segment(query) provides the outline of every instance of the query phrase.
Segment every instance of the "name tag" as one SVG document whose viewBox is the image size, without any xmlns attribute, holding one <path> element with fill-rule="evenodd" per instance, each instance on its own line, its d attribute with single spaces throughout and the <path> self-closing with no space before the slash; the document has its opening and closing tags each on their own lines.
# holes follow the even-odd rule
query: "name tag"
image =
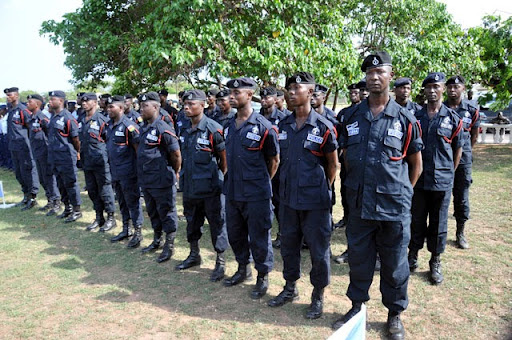
<svg viewBox="0 0 512 340">
<path fill-rule="evenodd" d="M 13 115 L 13 118 L 17 118 L 15 119 L 20 118 L 20 116 L 19 111 L 15 111 L 17 112 Z"/>
<path fill-rule="evenodd" d="M 250 132 L 248 132 L 246 136 L 246 138 L 250 139 L 251 140 L 258 141 L 258 143 L 261 139 L 261 136 L 260 136 L 257 134 Z"/>
<path fill-rule="evenodd" d="M 205 145 L 209 145 L 210 143 L 210 141 L 206 139 L 200 138 L 198 138 L 197 141 L 198 144 Z"/>
<path fill-rule="evenodd" d="M 391 136 L 395 137 L 401 140 L 403 136 L 403 134 L 402 132 L 395 129 L 388 129 L 388 135 Z"/>
<path fill-rule="evenodd" d="M 64 126 L 64 122 L 60 120 L 59 120 L 55 123 L 60 126 Z M 81 127 L 81 124 L 78 126 Z"/>
<path fill-rule="evenodd" d="M 97 130 L 99 130 L 99 127 L 96 121 L 92 121 L 90 125 L 90 129 Z"/>
<path fill-rule="evenodd" d="M 307 136 L 307 140 L 318 144 L 322 144 L 324 140 L 324 138 L 322 137 L 311 134 L 308 134 Z"/>
<path fill-rule="evenodd" d="M 287 133 L 288 132 L 284 131 L 280 133 L 279 132 L 278 139 L 279 140 L 286 140 L 287 138 Z"/>
<path fill-rule="evenodd" d="M 348 136 L 352 136 L 360 134 L 359 133 L 359 129 L 358 127 L 354 128 L 350 128 L 350 130 L 347 126 Z"/>
<path fill-rule="evenodd" d="M 40 127 L 40 123 L 36 122 L 32 124 L 33 127 L 38 128 Z"/>
<path fill-rule="evenodd" d="M 181 121 L 178 121 L 177 124 L 177 126 L 181 127 L 183 124 Z"/>
<path fill-rule="evenodd" d="M 452 129 L 453 127 L 453 125 L 452 124 L 448 124 L 443 122 L 442 124 L 441 122 L 441 128 Z"/>
<path fill-rule="evenodd" d="M 463 122 L 467 124 L 471 124 L 472 120 L 471 118 L 465 117 L 463 118 Z"/>
<path fill-rule="evenodd" d="M 125 136 L 124 131 L 116 131 L 115 134 L 115 136 Z"/>
<path fill-rule="evenodd" d="M 158 137 L 156 135 L 148 134 L 146 137 L 147 140 L 152 141 L 157 141 L 158 139 Z"/>
</svg>

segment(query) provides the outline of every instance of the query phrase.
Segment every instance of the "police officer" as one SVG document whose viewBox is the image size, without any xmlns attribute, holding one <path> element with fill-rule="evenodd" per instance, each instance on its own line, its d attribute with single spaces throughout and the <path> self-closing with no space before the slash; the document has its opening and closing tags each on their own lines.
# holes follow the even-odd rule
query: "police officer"
<svg viewBox="0 0 512 340">
<path fill-rule="evenodd" d="M 104 232 L 116 227 L 116 222 L 114 216 L 115 207 L 111 176 L 106 143 L 107 117 L 102 114 L 98 109 L 97 96 L 93 93 L 86 93 L 82 98 L 82 104 L 86 113 L 83 119 L 79 123 L 80 129 L 81 157 L 88 195 L 93 203 L 96 216 L 94 221 L 86 227 L 86 230 L 91 231 L 99 227 L 99 232 Z M 105 110 L 107 101 L 112 97 L 110 96 L 105 99 Z M 107 219 L 104 218 L 104 210 L 107 214 Z"/>
<path fill-rule="evenodd" d="M 158 92 L 160 100 L 161 108 L 161 109 L 165 111 L 172 118 L 172 122 L 175 122 L 177 118 L 178 110 L 169 104 L 167 100 L 168 95 L 168 91 L 166 89 L 162 89 Z"/>
<path fill-rule="evenodd" d="M 29 138 L 29 123 L 31 118 L 31 114 L 23 104 L 19 100 L 19 89 L 15 87 L 4 89 L 6 95 L 8 104 L 7 119 L 7 129 L 8 145 L 14 167 L 16 178 L 21 185 L 24 196 L 23 200 L 15 206 L 22 206 L 22 210 L 26 210 L 30 209 L 37 204 L 36 198 L 39 188 L 39 183 L 36 166 L 31 152 Z"/>
<path fill-rule="evenodd" d="M 77 170 L 76 163 L 80 156 L 80 143 L 79 138 L 78 123 L 64 107 L 64 103 L 66 96 L 63 91 L 53 91 L 49 93 L 49 106 L 53 116 L 50 120 L 48 131 L 48 161 L 52 166 L 53 172 L 56 176 L 58 186 L 65 209 L 63 213 L 57 216 L 59 218 L 64 218 L 67 223 L 75 221 L 83 216 L 80 210 L 81 201 L 80 190 L 77 175 Z"/>
<path fill-rule="evenodd" d="M 291 112 L 289 109 L 284 106 L 285 100 L 285 96 L 283 91 L 281 90 L 276 90 L 276 104 L 277 108 L 287 116 L 291 114 Z"/>
<path fill-rule="evenodd" d="M 412 204 L 412 216 L 410 249 L 408 257 L 410 270 L 415 271 L 418 266 L 417 260 L 419 249 L 423 248 L 425 237 L 427 241 L 427 248 L 431 254 L 431 258 L 429 262 L 431 282 L 436 285 L 442 283 L 443 279 L 441 268 L 440 256 L 444 251 L 446 245 L 448 210 L 450 202 L 455 170 L 459 163 L 462 152 L 462 146 L 464 142 L 464 136 L 460 135 L 462 128 L 462 121 L 457 114 L 442 103 L 444 93 L 446 89 L 445 82 L 445 75 L 439 72 L 429 73 L 422 84 L 427 101 L 427 105 L 415 115 L 421 125 L 425 149 L 422 153 L 424 170 L 414 189 L 414 194 Z"/>
<path fill-rule="evenodd" d="M 59 210 L 61 197 L 57 185 L 56 178 L 48 161 L 48 125 L 50 120 L 43 114 L 40 108 L 45 100 L 38 94 L 27 95 L 27 107 L 32 115 L 29 123 L 30 129 L 30 140 L 32 152 L 36 164 L 40 182 L 45 190 L 48 204 L 38 210 L 43 211 L 48 210 L 47 216 L 55 215 Z"/>
<path fill-rule="evenodd" d="M 178 139 L 172 126 L 159 118 L 160 104 L 159 95 L 155 92 L 148 92 L 138 97 L 141 108 L 141 115 L 146 123 L 140 137 L 140 142 L 137 153 L 137 170 L 138 182 L 143 191 L 147 212 L 150 218 L 154 233 L 153 243 L 141 250 L 145 253 L 156 251 L 160 246 L 162 231 L 166 233 L 162 252 L 157 259 L 159 263 L 169 260 L 173 253 L 178 220 L 176 206 L 176 178 L 181 166 L 181 156 Z"/>
<path fill-rule="evenodd" d="M 397 79 L 394 84 L 395 100 L 396 102 L 407 109 L 413 114 L 421 110 L 422 106 L 418 104 L 413 102 L 409 99 L 412 89 L 412 80 L 406 77 L 402 77 Z"/>
<path fill-rule="evenodd" d="M 108 116 L 106 108 L 107 106 L 107 99 L 112 95 L 108 93 L 104 93 L 106 94 L 101 94 L 99 100 L 99 112 L 106 117 Z"/>
<path fill-rule="evenodd" d="M 206 96 L 202 90 L 189 90 L 184 95 L 184 105 L 185 111 L 191 122 L 190 127 L 182 130 L 180 135 L 182 156 L 182 169 L 180 175 L 180 187 L 183 192 L 183 207 L 187 222 L 187 240 L 190 245 L 190 254 L 186 259 L 176 266 L 176 270 L 184 270 L 201 264 L 199 241 L 202 235 L 202 227 L 206 216 L 211 230 L 211 240 L 217 255 L 215 268 L 210 277 L 210 281 L 215 282 L 220 280 L 224 277 L 225 269 L 225 251 L 228 245 L 228 241 L 225 218 L 225 198 L 222 194 L 223 179 L 227 169 L 225 145 L 221 125 L 204 115 Z"/>
<path fill-rule="evenodd" d="M 216 95 L 216 99 L 217 107 L 219 108 L 220 112 L 216 114 L 213 118 L 215 121 L 221 125 L 223 129 L 228 125 L 230 121 L 236 114 L 236 110 L 232 108 L 229 102 L 229 98 L 230 90 L 226 88 L 220 91 Z"/>
<path fill-rule="evenodd" d="M 210 118 L 212 118 L 220 114 L 221 109 L 217 106 L 216 101 L 216 96 L 220 91 L 216 88 L 212 88 L 207 91 L 207 101 L 208 107 L 206 108 L 204 113 Z"/>
<path fill-rule="evenodd" d="M 144 123 L 143 119 L 142 118 L 138 112 L 134 110 L 133 105 L 133 95 L 128 93 L 124 95 L 125 100 L 124 101 L 124 115 L 130 120 L 136 124 L 140 127 L 142 127 Z"/>
<path fill-rule="evenodd" d="M 445 105 L 456 111 L 462 121 L 463 129 L 461 132 L 464 143 L 462 155 L 458 166 L 455 173 L 453 192 L 454 208 L 454 215 L 457 224 L 456 237 L 456 242 L 459 248 L 464 249 L 470 248 L 464 234 L 465 224 L 469 217 L 470 210 L 469 195 L 469 188 L 472 182 L 472 149 L 477 141 L 479 132 L 480 120 L 478 105 L 468 100 L 461 98 L 465 90 L 465 80 L 462 76 L 458 75 L 452 77 L 446 82 L 448 98 Z"/>
<path fill-rule="evenodd" d="M 106 129 L 106 143 L 112 177 L 112 185 L 115 191 L 121 214 L 123 223 L 122 231 L 116 236 L 111 238 L 111 242 L 119 242 L 133 235 L 130 229 L 130 221 L 131 219 L 136 235 L 128 242 L 128 247 L 133 248 L 138 247 L 142 239 L 141 230 L 143 219 L 142 207 L 140 201 L 140 190 L 137 181 L 137 166 L 136 162 L 137 158 L 136 152 L 139 144 L 139 132 L 137 124 L 131 120 L 124 114 L 125 110 L 125 96 L 115 95 L 107 99 L 107 109 L 110 120 Z"/>
<path fill-rule="evenodd" d="M 382 262 L 380 289 L 383 303 L 389 311 L 386 329 L 392 339 L 404 339 L 405 331 L 399 315 L 408 305 L 407 289 L 409 274 L 407 259 L 407 248 L 410 238 L 410 208 L 414 185 L 420 175 L 422 166 L 420 152 L 423 147 L 420 130 L 415 118 L 389 96 L 389 85 L 393 75 L 390 55 L 385 52 L 377 52 L 367 56 L 364 60 L 361 68 L 366 74 L 367 87 L 370 92 L 368 99 L 363 101 L 345 114 L 340 141 L 345 156 L 347 196 L 354 198 L 349 201 L 349 221 L 346 228 L 349 255 L 350 281 L 347 296 L 352 300 L 352 308 L 341 318 L 332 325 L 334 329 L 339 328 L 359 312 L 363 303 L 369 300 L 368 292 L 372 282 L 377 252 L 380 253 Z"/>
<path fill-rule="evenodd" d="M 268 288 L 268 273 L 273 269 L 273 252 L 271 242 L 271 231 L 272 221 L 271 198 L 272 194 L 271 181 L 277 170 L 279 162 L 279 148 L 276 131 L 268 120 L 252 110 L 251 103 L 253 94 L 257 87 L 253 79 L 243 77 L 230 80 L 226 86 L 231 89 L 230 98 L 230 103 L 237 111 L 236 118 L 231 121 L 224 131 L 224 135 L 226 139 L 226 147 L 228 170 L 224 184 L 224 192 L 226 196 L 226 213 L 229 242 L 235 255 L 238 265 L 238 269 L 234 275 L 224 281 L 224 286 L 234 286 L 250 278 L 252 274 L 249 265 L 250 254 L 252 254 L 258 275 L 256 285 L 250 294 L 253 299 L 258 299 L 265 295 Z"/>
<path fill-rule="evenodd" d="M 366 78 L 363 78 L 363 79 L 356 84 L 356 85 L 359 90 L 359 98 L 361 102 L 369 96 L 369 92 L 367 88 L 367 85 Z"/>
<path fill-rule="evenodd" d="M 309 319 L 317 319 L 323 314 L 323 298 L 324 288 L 329 284 L 330 268 L 330 258 L 329 245 L 332 228 L 331 221 L 331 187 L 334 181 L 338 165 L 337 144 L 334 127 L 329 120 L 314 110 L 311 105 L 312 97 L 315 92 L 315 80 L 313 74 L 306 72 L 298 72 L 287 79 L 286 86 L 295 112 L 279 123 L 279 139 L 282 162 L 280 166 L 280 185 L 281 247 L 281 253 L 283 260 L 283 274 L 286 284 L 282 292 L 267 303 L 272 307 L 281 306 L 299 297 L 295 282 L 300 278 L 300 268 L 302 239 L 309 245 L 312 265 L 310 280 L 314 287 L 310 305 L 305 316 Z"/>
</svg>

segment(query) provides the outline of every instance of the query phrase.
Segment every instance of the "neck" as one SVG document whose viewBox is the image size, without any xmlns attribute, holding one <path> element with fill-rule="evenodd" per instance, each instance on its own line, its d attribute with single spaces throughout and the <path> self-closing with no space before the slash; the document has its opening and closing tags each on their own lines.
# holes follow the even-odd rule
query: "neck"
<svg viewBox="0 0 512 340">
<path fill-rule="evenodd" d="M 308 101 L 306 104 L 300 106 L 296 106 L 294 111 L 296 116 L 296 118 L 306 118 L 304 117 L 310 116 L 309 115 L 311 111 L 311 105 Z"/>
<path fill-rule="evenodd" d="M 125 114 L 121 113 L 120 114 L 114 117 L 113 119 L 114 123 L 118 123 L 122 118 L 124 115 Z"/>
<path fill-rule="evenodd" d="M 158 116 L 158 111 L 154 113 L 148 121 L 149 125 L 154 123 L 156 120 Z"/>
<path fill-rule="evenodd" d="M 461 97 L 457 98 L 451 98 L 449 96 L 447 102 L 450 108 L 457 108 L 460 104 L 462 100 L 462 98 Z"/>
<path fill-rule="evenodd" d="M 242 107 L 238 108 L 237 113 L 237 118 L 245 120 L 251 115 L 253 110 L 252 109 L 251 103 L 250 101 L 247 103 Z"/>
<path fill-rule="evenodd" d="M 264 108 L 264 113 L 267 115 L 271 115 L 273 111 L 275 106 L 274 105 L 267 108 Z"/>
<path fill-rule="evenodd" d="M 319 114 L 323 115 L 325 111 L 325 108 L 323 104 L 321 105 L 316 108 L 315 107 L 315 112 L 316 110 Z"/>
<path fill-rule="evenodd" d="M 33 108 L 35 109 L 29 109 L 29 111 L 33 114 L 34 114 L 40 109 L 36 108 Z"/>
<path fill-rule="evenodd" d="M 395 98 L 396 102 L 400 105 L 404 107 L 407 105 L 407 99 L 401 99 Z"/>
<path fill-rule="evenodd" d="M 15 107 L 19 104 L 19 100 L 15 100 L 11 102 L 11 107 Z"/>
<path fill-rule="evenodd" d="M 440 110 L 442 103 L 441 99 L 437 101 L 431 102 L 427 102 L 427 112 L 429 116 L 430 117 L 434 116 Z"/>
<path fill-rule="evenodd" d="M 198 115 L 190 117 L 192 123 L 192 127 L 196 127 L 199 123 L 201 120 L 203 116 L 203 113 L 201 113 Z"/>
<path fill-rule="evenodd" d="M 231 111 L 231 107 L 228 108 L 222 112 L 224 115 L 228 115 Z"/>
</svg>

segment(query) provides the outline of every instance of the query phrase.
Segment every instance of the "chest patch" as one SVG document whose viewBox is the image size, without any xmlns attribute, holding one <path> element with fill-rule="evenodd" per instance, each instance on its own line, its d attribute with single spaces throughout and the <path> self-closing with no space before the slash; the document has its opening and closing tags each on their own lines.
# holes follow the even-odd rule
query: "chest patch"
<svg viewBox="0 0 512 340">
<path fill-rule="evenodd" d="M 287 132 L 285 131 L 281 131 L 283 132 L 279 133 L 278 138 L 278 140 L 287 140 Z"/>
<path fill-rule="evenodd" d="M 150 131 L 151 132 L 147 134 L 146 139 L 150 141 L 156 141 L 158 140 L 158 136 L 156 136 L 156 130 L 154 129 Z"/>
<path fill-rule="evenodd" d="M 453 125 L 452 125 L 449 117 L 445 117 L 441 123 L 441 125 L 440 123 L 441 128 L 452 129 L 453 127 Z"/>
<path fill-rule="evenodd" d="M 259 134 L 259 130 L 258 126 L 254 126 L 251 131 L 247 133 L 246 138 L 251 140 L 259 142 L 261 140 L 261 136 Z"/>
<path fill-rule="evenodd" d="M 347 125 L 347 130 L 348 136 L 352 136 L 360 134 L 359 133 L 358 121 L 355 122 Z"/>
<path fill-rule="evenodd" d="M 91 121 L 90 126 L 89 125 L 90 129 L 96 130 L 99 130 L 100 128 L 97 121 Z"/>
</svg>

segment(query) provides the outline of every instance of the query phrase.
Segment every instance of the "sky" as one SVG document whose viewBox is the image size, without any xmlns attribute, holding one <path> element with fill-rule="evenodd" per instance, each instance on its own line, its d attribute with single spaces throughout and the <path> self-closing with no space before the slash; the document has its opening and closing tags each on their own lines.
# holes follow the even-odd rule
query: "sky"
<svg viewBox="0 0 512 340">
<path fill-rule="evenodd" d="M 16 86 L 23 90 L 33 90 L 39 92 L 54 90 L 72 90 L 73 86 L 68 82 L 72 77 L 70 70 L 64 66 L 65 55 L 61 46 L 56 46 L 49 42 L 48 38 L 39 36 L 39 31 L 42 21 L 53 19 L 60 22 L 63 14 L 74 11 L 83 4 L 81 0 L 0 0 L 0 36 L 3 41 L 3 48 L 0 54 L 0 89 Z M 482 17 L 486 14 L 494 14 L 508 17 L 512 15 L 512 1 L 508 0 L 439 0 L 447 5 L 447 11 L 453 15 L 455 22 L 459 23 L 464 29 L 480 25 Z"/>
</svg>

